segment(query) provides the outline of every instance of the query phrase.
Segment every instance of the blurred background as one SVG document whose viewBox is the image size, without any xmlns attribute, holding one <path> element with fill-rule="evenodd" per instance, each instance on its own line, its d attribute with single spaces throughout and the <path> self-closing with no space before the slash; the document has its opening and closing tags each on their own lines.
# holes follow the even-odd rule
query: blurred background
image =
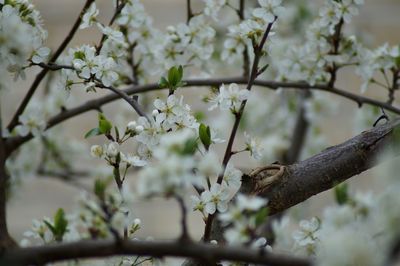
<svg viewBox="0 0 400 266">
<path fill-rule="evenodd" d="M 52 216 L 58 208 L 62 207 L 68 212 L 76 206 L 76 200 L 80 190 L 76 187 L 56 179 L 48 177 L 23 180 L 8 203 L 8 218 L 11 234 L 17 239 L 21 239 L 24 231 L 30 228 L 32 219 L 40 219 L 44 216 Z M 386 42 L 391 45 L 400 44 L 400 0 L 365 0 L 365 4 L 361 9 L 360 13 L 355 19 L 352 27 L 362 32 L 366 40 L 370 43 L 371 47 L 375 47 Z M 143 225 L 139 235 L 165 239 L 178 236 L 179 232 L 179 216 L 176 202 L 161 200 L 154 200 L 150 202 L 138 203 L 135 207 L 135 215 L 141 219 Z M 83 0 L 56 1 L 52 0 L 32 0 L 41 13 L 49 36 L 47 46 L 54 49 L 63 39 L 73 23 L 83 4 Z M 322 128 L 328 141 L 328 145 L 335 145 L 355 135 L 352 116 L 357 108 L 356 104 L 343 98 L 340 102 L 338 110 L 335 114 L 325 118 Z M 186 0 L 143 0 L 146 10 L 154 19 L 154 23 L 157 28 L 164 30 L 167 25 L 175 24 L 186 21 Z M 87 143 L 86 149 L 89 154 L 90 144 L 101 143 L 97 140 L 83 140 L 83 136 L 88 130 L 96 125 L 96 112 L 89 112 L 68 121 L 64 127 L 68 134 Z M 9 120 L 34 77 L 32 72 L 25 82 L 18 82 L 16 87 L 9 91 L 5 96 L 8 101 L 2 101 L 5 122 Z M 302 217 L 318 214 L 324 206 L 332 201 L 331 192 L 327 191 L 312 198 L 307 202 L 303 204 L 308 211 L 297 214 Z M 373 176 L 379 175 L 379 167 L 352 179 L 349 186 L 353 189 L 368 190 L 371 183 L 380 181 Z M 339 73 L 338 87 L 359 93 L 360 81 L 352 72 L 343 71 Z M 71 46 L 79 45 L 84 43 L 95 44 L 100 37 L 98 31 L 89 29 L 79 32 L 73 40 Z M 100 11 L 100 20 L 104 22 L 108 21 L 113 11 L 110 0 L 97 0 L 97 5 Z M 193 237 L 197 238 L 201 235 L 203 228 L 200 216 L 190 215 L 190 231 Z M 78 93 L 73 96 L 81 100 L 98 97 L 101 92 L 97 94 Z M 114 112 L 121 102 L 105 106 L 104 112 Z M 241 167 L 250 168 L 248 163 L 242 160 L 237 162 Z M 372 90 L 368 90 L 367 96 L 382 97 Z M 83 184 L 89 186 L 93 183 L 89 180 L 83 180 Z M 200 4 L 201 0 L 193 0 L 195 6 Z M 329 95 L 334 99 L 338 98 L 334 95 Z M 316 4 L 322 2 L 314 0 Z"/>
</svg>

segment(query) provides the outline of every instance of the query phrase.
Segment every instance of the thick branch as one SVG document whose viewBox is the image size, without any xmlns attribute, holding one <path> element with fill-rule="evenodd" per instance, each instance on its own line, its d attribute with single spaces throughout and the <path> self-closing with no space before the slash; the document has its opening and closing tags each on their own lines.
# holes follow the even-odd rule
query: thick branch
<svg viewBox="0 0 400 266">
<path fill-rule="evenodd" d="M 106 257 L 116 255 L 129 255 L 150 256 L 158 258 L 168 257 L 188 257 L 197 259 L 211 264 L 221 260 L 237 261 L 274 266 L 290 266 L 294 265 L 301 266 L 312 265 L 307 260 L 290 257 L 277 255 L 241 247 L 221 247 L 213 245 L 198 243 L 165 242 L 143 241 L 133 241 L 125 240 L 118 242 L 114 240 L 88 240 L 72 243 L 51 245 L 11 250 L 4 254 L 0 259 L 0 265 L 7 265 L 14 266 L 35 264 L 40 265 L 51 262 L 75 259 Z"/>
<path fill-rule="evenodd" d="M 342 182 L 362 172 L 367 170 L 377 164 L 377 156 L 386 148 L 392 148 L 395 155 L 400 154 L 395 137 L 398 133 L 400 129 L 400 119 L 396 120 L 363 132 L 343 143 L 326 149 L 320 153 L 304 161 L 283 167 L 283 174 L 275 178 L 271 185 L 265 180 L 271 180 L 266 171 L 256 171 L 257 174 L 250 177 L 244 175 L 243 190 L 258 194 L 269 199 L 268 207 L 271 215 L 289 208 L 299 203 L 304 201 L 314 195 L 329 189 Z M 262 187 L 263 183 L 269 185 Z"/>
<path fill-rule="evenodd" d="M 0 118 L 0 254 L 6 250 L 12 247 L 16 246 L 16 244 L 9 234 L 7 226 L 6 215 L 6 203 L 7 185 L 9 178 L 6 169 L 6 155 L 4 147 L 3 140 L 1 132 L 1 116 Z"/>
</svg>

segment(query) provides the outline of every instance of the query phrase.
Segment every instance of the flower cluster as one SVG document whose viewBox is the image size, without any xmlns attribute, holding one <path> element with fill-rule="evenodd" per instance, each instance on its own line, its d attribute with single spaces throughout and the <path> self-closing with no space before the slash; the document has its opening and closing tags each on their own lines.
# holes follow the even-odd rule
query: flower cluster
<svg viewBox="0 0 400 266">
<path fill-rule="evenodd" d="M 243 101 L 247 100 L 250 94 L 249 90 L 244 89 L 240 89 L 236 83 L 231 83 L 226 89 L 224 83 L 219 89 L 219 93 L 214 96 L 210 101 L 213 105 L 209 107 L 209 110 L 212 110 L 218 107 L 222 110 L 230 110 L 233 114 L 238 112 Z"/>
<path fill-rule="evenodd" d="M 358 59 L 359 59 L 359 64 L 357 68 L 357 73 L 362 77 L 363 83 L 361 87 L 361 91 L 365 92 L 371 83 L 380 85 L 381 87 L 383 82 L 383 87 L 389 89 L 394 86 L 398 86 L 398 84 L 392 84 L 386 82 L 389 78 L 390 71 L 394 75 L 399 71 L 400 67 L 400 49 L 399 45 L 390 47 L 387 43 L 379 47 L 374 50 L 370 50 L 366 48 L 360 47 Z M 375 77 L 378 73 L 384 75 L 380 77 Z"/>
<path fill-rule="evenodd" d="M 29 1 L 17 0 L 19 1 L 7 1 L 6 3 L 0 4 L 0 35 L 1 44 L 0 49 L 0 73 L 1 79 L 0 88 L 2 88 L 5 84 L 7 73 L 6 71 L 14 73 L 17 79 L 20 75 L 24 77 L 23 69 L 29 65 L 29 59 L 34 63 L 44 62 L 49 54 L 49 49 L 42 46 L 47 37 L 47 33 L 42 27 L 42 21 L 39 13 Z"/>
<path fill-rule="evenodd" d="M 278 63 L 273 65 L 279 71 L 278 79 L 305 80 L 313 85 L 317 82 L 325 82 L 330 80 L 331 76 L 331 70 L 346 64 L 351 64 L 356 62 L 358 51 L 358 44 L 356 38 L 352 36 L 347 36 L 342 32 L 343 22 L 347 23 L 351 20 L 352 16 L 356 15 L 359 7 L 363 1 L 345 0 L 347 1 L 327 1 L 320 10 L 319 15 L 309 26 L 305 33 L 306 39 L 301 41 L 293 46 L 293 40 L 289 40 L 284 46 L 279 47 L 275 47 L 276 51 L 271 54 L 272 59 L 279 56 L 280 60 L 272 60 Z M 284 43 L 284 39 L 279 41 Z"/>
<path fill-rule="evenodd" d="M 180 23 L 175 27 L 170 25 L 167 29 L 167 32 L 161 53 L 160 55 L 164 64 L 164 68 L 168 68 L 174 65 L 186 65 L 193 64 L 200 67 L 205 62 L 210 59 L 214 49 L 214 44 L 213 44 L 216 32 L 213 28 L 209 26 L 206 17 L 203 15 L 198 15 L 191 19 L 188 24 Z"/>
<path fill-rule="evenodd" d="M 257 229 L 264 221 L 267 215 L 265 207 L 267 203 L 265 199 L 253 196 L 253 197 L 246 196 L 242 194 L 237 194 L 235 202 L 231 204 L 228 211 L 220 215 L 219 218 L 224 225 L 229 227 L 225 231 L 224 236 L 228 243 L 233 244 L 243 244 L 250 245 L 255 248 L 265 248 L 271 252 L 271 247 L 266 242 L 265 238 L 257 237 Z"/>
<path fill-rule="evenodd" d="M 93 75 L 97 80 L 101 80 L 101 81 L 105 86 L 109 86 L 113 84 L 118 78 L 118 74 L 114 71 L 116 66 L 115 62 L 112 57 L 108 57 L 101 55 L 96 55 L 96 48 L 86 45 L 81 47 L 70 51 L 72 55 L 72 64 L 76 70 L 79 77 L 89 81 Z"/>
</svg>

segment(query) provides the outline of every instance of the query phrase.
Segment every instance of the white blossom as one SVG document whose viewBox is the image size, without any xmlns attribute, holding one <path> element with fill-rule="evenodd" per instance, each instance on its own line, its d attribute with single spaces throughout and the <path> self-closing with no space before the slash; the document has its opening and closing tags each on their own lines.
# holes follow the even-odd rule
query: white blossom
<svg viewBox="0 0 400 266">
<path fill-rule="evenodd" d="M 224 212 L 227 210 L 228 206 L 227 204 L 229 199 L 229 193 L 226 186 L 216 183 L 211 186 L 211 187 L 209 191 L 208 190 L 204 191 L 201 195 L 201 199 L 205 202 L 205 211 L 209 214 L 214 214 L 217 210 L 220 212 Z"/>
<path fill-rule="evenodd" d="M 259 160 L 262 158 L 263 146 L 262 148 L 261 144 L 258 139 L 251 138 L 250 135 L 245 132 L 244 133 L 246 149 L 247 150 L 249 151 L 251 156 L 255 158 L 253 159 Z"/>
<path fill-rule="evenodd" d="M 235 83 L 231 83 L 226 90 L 224 83 L 219 89 L 219 94 L 213 99 L 211 101 L 214 105 L 210 106 L 209 110 L 212 110 L 219 106 L 221 110 L 231 110 L 232 112 L 236 112 L 239 110 L 240 106 L 243 101 L 248 99 L 250 93 L 248 90 L 244 89 L 240 89 L 238 85 Z"/>
<path fill-rule="evenodd" d="M 93 23 L 97 21 L 97 15 L 99 14 L 99 10 L 97 9 L 96 4 L 94 1 L 87 10 L 85 14 L 83 15 L 82 20 L 82 21 L 79 27 L 80 29 L 84 29 L 89 27 L 93 25 Z"/>
<path fill-rule="evenodd" d="M 234 167 L 234 165 L 230 162 L 228 162 L 223 178 L 223 182 L 229 187 L 235 190 L 239 189 L 241 185 L 242 172 Z"/>
<path fill-rule="evenodd" d="M 266 23 L 270 23 L 274 21 L 276 16 L 280 16 L 281 15 L 283 11 L 283 7 L 281 6 L 282 2 L 281 0 L 258 0 L 259 3 L 261 7 L 259 8 L 254 9 L 253 14 L 254 16 L 258 18 L 262 18 Z"/>
<path fill-rule="evenodd" d="M 46 60 L 50 53 L 50 49 L 46 47 L 42 47 L 35 51 L 34 50 L 34 54 L 31 59 L 33 63 L 38 64 L 44 62 Z"/>
</svg>

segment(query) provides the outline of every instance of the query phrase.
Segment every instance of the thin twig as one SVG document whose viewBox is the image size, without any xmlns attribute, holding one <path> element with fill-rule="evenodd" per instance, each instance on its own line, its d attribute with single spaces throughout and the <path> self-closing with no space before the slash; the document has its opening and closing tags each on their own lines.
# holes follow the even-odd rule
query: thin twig
<svg viewBox="0 0 400 266">
<path fill-rule="evenodd" d="M 187 0 L 186 3 L 187 1 L 187 22 L 188 24 L 190 20 L 194 15 L 192 11 L 191 2 L 191 0 Z"/>
<path fill-rule="evenodd" d="M 190 241 L 190 237 L 188 233 L 187 224 L 187 212 L 186 207 L 184 201 L 182 197 L 177 195 L 175 197 L 179 205 L 181 212 L 181 231 L 182 229 L 181 235 L 179 239 L 180 241 L 185 242 Z"/>
<path fill-rule="evenodd" d="M 100 83 L 99 82 L 96 86 L 110 90 L 119 96 L 123 99 L 129 104 L 130 104 L 135 111 L 141 116 L 146 118 L 149 120 L 148 116 L 146 114 L 141 108 L 138 103 L 135 99 L 131 97 L 122 90 L 117 89 L 112 86 L 106 86 Z"/>
</svg>

